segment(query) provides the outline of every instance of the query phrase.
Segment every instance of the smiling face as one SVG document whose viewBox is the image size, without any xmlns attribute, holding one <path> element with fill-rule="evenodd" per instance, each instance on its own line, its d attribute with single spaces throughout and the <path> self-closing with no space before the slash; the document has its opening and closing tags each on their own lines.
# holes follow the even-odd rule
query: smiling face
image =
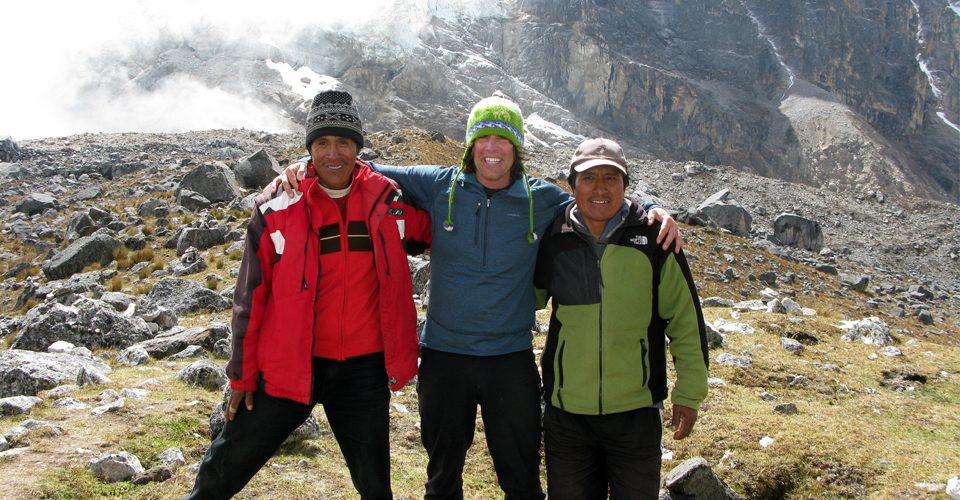
<svg viewBox="0 0 960 500">
<path fill-rule="evenodd" d="M 624 175 L 620 169 L 610 165 L 599 165 L 576 174 L 574 193 L 576 203 L 584 223 L 594 236 L 599 238 L 608 221 L 612 219 L 619 211 L 623 205 L 625 190 Z"/>
<path fill-rule="evenodd" d="M 513 143 L 503 137 L 496 135 L 489 135 L 475 139 L 473 146 L 473 162 L 476 168 L 477 181 L 486 188 L 497 189 L 509 186 L 511 178 L 510 173 L 515 160 L 516 154 Z"/>
<path fill-rule="evenodd" d="M 354 140 L 344 137 L 327 135 L 314 139 L 309 148 L 315 171 L 318 177 L 318 182 L 323 186 L 329 189 L 343 189 L 350 185 L 359 149 L 357 144 Z"/>
</svg>

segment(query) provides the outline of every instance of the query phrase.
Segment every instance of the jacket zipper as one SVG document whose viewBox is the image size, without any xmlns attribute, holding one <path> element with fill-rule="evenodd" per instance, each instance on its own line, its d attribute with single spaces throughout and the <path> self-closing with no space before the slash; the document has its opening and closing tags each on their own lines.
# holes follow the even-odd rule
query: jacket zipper
<svg viewBox="0 0 960 500">
<path fill-rule="evenodd" d="M 557 391 L 557 398 L 561 409 L 564 409 L 562 394 L 562 390 L 564 385 L 563 354 L 565 349 L 565 341 L 560 344 L 560 345 L 557 357 L 558 359 L 558 371 L 557 382 L 558 386 Z"/>
<path fill-rule="evenodd" d="M 477 201 L 475 212 L 475 232 L 474 245 L 480 247 L 481 245 L 481 219 L 480 214 L 482 201 Z"/>
<path fill-rule="evenodd" d="M 603 416 L 603 360 L 603 322 L 602 318 L 603 314 L 603 296 L 602 292 L 603 286 L 600 262 L 601 258 L 599 256 L 596 261 L 598 273 L 598 295 L 599 299 L 598 304 L 598 358 L 599 368 L 598 401 L 598 413 Z"/>
</svg>

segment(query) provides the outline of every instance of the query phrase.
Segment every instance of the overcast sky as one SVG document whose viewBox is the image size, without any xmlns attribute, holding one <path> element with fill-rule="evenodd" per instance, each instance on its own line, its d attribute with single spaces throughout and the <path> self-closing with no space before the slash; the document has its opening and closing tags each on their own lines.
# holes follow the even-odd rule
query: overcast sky
<svg viewBox="0 0 960 500">
<path fill-rule="evenodd" d="M 0 137 L 9 135 L 18 140 L 92 132 L 141 131 L 179 131 L 214 128 L 239 128 L 278 131 L 288 126 L 261 103 L 226 93 L 186 77 L 171 78 L 149 94 L 133 85 L 119 96 L 108 91 L 79 94 L 80 86 L 104 78 L 104 67 L 90 68 L 89 57 L 124 53 L 164 36 L 184 36 L 199 24 L 214 28 L 228 38 L 243 36 L 280 45 L 288 35 L 307 25 L 332 25 L 345 30 L 357 29 L 374 18 L 390 19 L 394 0 L 349 0 L 344 2 L 275 0 L 265 1 L 178 0 L 152 1 L 137 0 L 109 1 L 20 0 L 4 3 L 0 43 L 4 56 L 4 70 L 0 80 Z M 486 2 L 459 0 L 410 0 L 401 3 L 415 16 L 425 12 L 482 10 Z"/>
</svg>

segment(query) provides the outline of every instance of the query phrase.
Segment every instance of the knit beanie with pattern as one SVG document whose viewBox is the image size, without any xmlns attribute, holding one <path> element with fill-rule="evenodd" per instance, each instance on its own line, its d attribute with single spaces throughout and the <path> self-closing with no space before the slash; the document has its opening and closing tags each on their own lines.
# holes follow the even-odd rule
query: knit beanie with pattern
<svg viewBox="0 0 960 500">
<path fill-rule="evenodd" d="M 523 116 L 518 105 L 510 100 L 500 96 L 492 96 L 481 100 L 475 104 L 471 111 L 468 119 L 465 137 L 466 145 L 462 164 L 466 165 L 468 154 L 475 140 L 481 137 L 492 135 L 497 135 L 508 139 L 514 146 L 519 154 L 522 150 L 524 142 L 524 125 Z"/>
<path fill-rule="evenodd" d="M 362 123 L 357 108 L 353 103 L 353 98 L 348 92 L 340 90 L 326 90 L 319 93 L 314 97 L 306 122 L 306 147 L 308 151 L 313 140 L 321 136 L 330 135 L 349 138 L 355 141 L 358 145 L 358 149 L 362 149 L 364 142 Z"/>
</svg>

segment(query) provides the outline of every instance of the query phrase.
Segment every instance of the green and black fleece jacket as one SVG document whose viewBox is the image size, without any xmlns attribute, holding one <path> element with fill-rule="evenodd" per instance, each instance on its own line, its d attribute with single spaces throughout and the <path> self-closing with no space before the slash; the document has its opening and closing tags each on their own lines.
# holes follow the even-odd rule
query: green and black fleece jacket
<svg viewBox="0 0 960 500">
<path fill-rule="evenodd" d="M 543 308 L 552 296 L 552 310 L 548 336 L 541 362 L 546 402 L 567 412 L 586 415 L 603 415 L 652 406 L 667 398 L 667 339 L 677 375 L 671 397 L 673 403 L 697 409 L 707 394 L 708 354 L 703 317 L 694 283 L 684 254 L 665 251 L 655 242 L 660 224 L 647 225 L 645 213 L 640 203 L 633 199 L 624 222 L 610 234 L 605 244 L 598 245 L 591 235 L 578 231 L 571 215 L 575 205 L 571 204 L 554 222 L 540 246 L 535 277 L 539 306 Z"/>
</svg>

